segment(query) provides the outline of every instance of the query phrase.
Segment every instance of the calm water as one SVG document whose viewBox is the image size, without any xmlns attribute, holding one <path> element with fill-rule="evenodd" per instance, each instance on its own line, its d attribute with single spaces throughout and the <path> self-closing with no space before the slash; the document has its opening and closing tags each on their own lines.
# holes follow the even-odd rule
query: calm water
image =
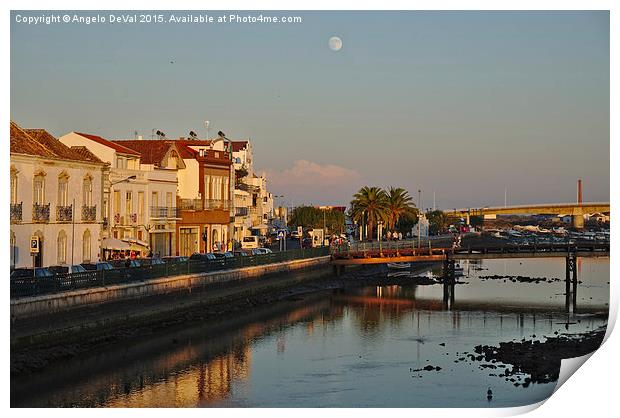
<svg viewBox="0 0 620 418">
<path fill-rule="evenodd" d="M 455 300 L 451 310 L 445 310 L 442 286 L 396 286 L 361 288 L 339 294 L 315 295 L 302 301 L 262 310 L 216 329 L 197 326 L 130 343 L 56 366 L 29 378 L 11 381 L 12 406 L 200 407 L 496 407 L 524 405 L 543 400 L 553 392 L 555 383 L 518 387 L 479 368 L 478 363 L 454 362 L 465 351 L 471 352 L 477 344 L 496 345 L 500 342 L 560 333 L 577 333 L 597 328 L 607 322 L 591 314 L 608 310 L 609 258 L 585 258 L 579 260 L 579 287 L 575 307 L 566 312 L 565 282 L 530 284 L 499 280 L 481 280 L 480 276 L 497 275 L 564 278 L 564 259 L 490 260 L 476 263 L 461 262 L 466 275 L 455 288 Z M 441 367 L 440 371 L 410 372 L 428 365 Z M 489 403 L 486 398 L 487 387 L 492 387 L 494 397 Z M 439 275 L 440 271 L 428 270 L 427 275 Z"/>
</svg>

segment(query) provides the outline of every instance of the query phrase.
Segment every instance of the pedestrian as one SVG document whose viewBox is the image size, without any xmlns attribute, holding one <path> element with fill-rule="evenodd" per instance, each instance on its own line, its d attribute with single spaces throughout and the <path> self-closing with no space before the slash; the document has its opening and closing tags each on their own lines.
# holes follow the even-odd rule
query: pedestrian
<svg viewBox="0 0 620 418">
<path fill-rule="evenodd" d="M 398 239 L 401 240 L 403 239 L 403 235 L 402 232 L 399 232 L 398 235 Z"/>
</svg>

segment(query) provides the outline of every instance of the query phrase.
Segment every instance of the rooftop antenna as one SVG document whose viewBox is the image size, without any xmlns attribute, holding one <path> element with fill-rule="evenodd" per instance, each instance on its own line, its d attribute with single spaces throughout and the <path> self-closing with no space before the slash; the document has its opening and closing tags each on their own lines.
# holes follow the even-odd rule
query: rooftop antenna
<svg viewBox="0 0 620 418">
<path fill-rule="evenodd" d="M 207 120 L 203 123 L 205 123 L 206 133 L 206 139 L 209 139 L 209 133 L 210 127 L 209 129 L 210 123 L 211 122 Z"/>
<path fill-rule="evenodd" d="M 137 139 L 138 137 L 138 131 L 136 130 L 134 130 L 134 139 Z"/>
</svg>

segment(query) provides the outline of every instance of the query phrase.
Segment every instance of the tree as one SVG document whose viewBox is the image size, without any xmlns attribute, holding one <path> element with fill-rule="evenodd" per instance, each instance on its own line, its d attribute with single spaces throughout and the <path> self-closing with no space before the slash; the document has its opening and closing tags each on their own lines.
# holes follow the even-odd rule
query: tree
<svg viewBox="0 0 620 418">
<path fill-rule="evenodd" d="M 321 229 L 325 226 L 329 233 L 343 233 L 345 230 L 345 216 L 343 212 L 332 209 L 322 209 L 310 206 L 299 206 L 293 210 L 289 224 L 294 227 L 301 226 L 305 229 L 311 228 L 316 229 Z"/>
<path fill-rule="evenodd" d="M 439 210 L 434 210 L 436 211 L 431 211 L 426 214 L 426 216 L 429 222 L 430 233 L 434 235 L 445 232 L 449 225 L 449 218 L 443 211 Z"/>
<path fill-rule="evenodd" d="M 386 226 L 388 230 L 394 230 L 401 218 L 417 218 L 417 210 L 412 202 L 412 200 L 407 191 L 402 188 L 398 188 L 390 187 L 390 188 L 387 194 L 387 221 Z"/>
<path fill-rule="evenodd" d="M 388 197 L 384 190 L 378 187 L 372 187 L 364 186 L 354 195 L 351 204 L 351 218 L 361 224 L 366 220 L 369 233 L 369 237 L 372 241 L 374 227 L 380 222 L 387 222 L 388 218 Z"/>
</svg>

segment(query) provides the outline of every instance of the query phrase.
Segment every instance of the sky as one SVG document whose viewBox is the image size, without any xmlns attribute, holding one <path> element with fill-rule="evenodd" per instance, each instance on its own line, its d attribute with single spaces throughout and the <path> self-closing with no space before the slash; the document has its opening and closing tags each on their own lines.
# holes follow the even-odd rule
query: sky
<svg viewBox="0 0 620 418">
<path fill-rule="evenodd" d="M 230 139 L 252 139 L 255 170 L 267 173 L 270 190 L 279 197 L 276 204 L 348 204 L 353 193 L 364 185 L 407 188 L 417 204 L 420 189 L 423 208 L 437 207 L 443 209 L 503 205 L 506 191 L 508 205 L 576 201 L 576 180 L 583 179 L 585 201 L 609 201 L 610 174 L 609 87 L 609 13 L 604 11 L 408 12 L 264 12 L 264 15 L 301 16 L 302 23 L 124 24 L 51 24 L 29 25 L 17 22 L 17 17 L 61 13 L 12 11 L 11 19 L 11 119 L 26 128 L 43 128 L 57 136 L 76 130 L 110 138 L 133 138 L 135 131 L 149 139 L 153 129 L 165 132 L 168 138 L 186 137 L 191 129 L 206 137 L 205 120 L 210 121 L 210 137 L 222 129 Z M 335 51 L 328 47 L 331 36 L 341 37 L 342 49 Z M 231 12 L 192 12 L 219 17 Z M 157 11 L 165 17 L 188 13 Z M 261 12 L 237 12 L 242 16 L 258 16 Z"/>
</svg>

